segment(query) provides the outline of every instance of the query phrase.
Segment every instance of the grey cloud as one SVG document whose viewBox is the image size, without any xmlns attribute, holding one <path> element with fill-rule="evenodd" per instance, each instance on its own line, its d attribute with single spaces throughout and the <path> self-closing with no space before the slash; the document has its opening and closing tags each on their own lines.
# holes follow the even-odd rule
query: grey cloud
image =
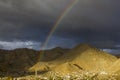
<svg viewBox="0 0 120 80">
<path fill-rule="evenodd" d="M 6 41 L 0 41 L 0 48 L 3 49 L 8 49 L 9 50 L 17 48 L 24 48 L 37 49 L 39 50 L 41 45 L 42 44 L 38 42 L 28 41 L 8 41 L 10 42 Z"/>
<path fill-rule="evenodd" d="M 102 29 L 102 30 L 104 29 L 113 28 L 114 25 L 115 28 L 119 28 L 117 27 L 120 26 L 120 22 L 119 24 L 120 18 L 119 14 L 120 12 L 119 7 L 120 7 L 119 5 L 120 1 L 114 0 L 115 1 L 109 0 L 104 1 L 102 0 L 85 0 L 85 2 L 84 0 L 82 4 L 80 0 L 79 2 L 75 7 L 74 5 L 73 10 L 70 11 L 70 12 L 66 17 L 62 24 L 64 25 L 65 23 L 67 28 L 68 27 L 70 26 L 67 26 L 67 24 L 70 25 L 68 24 L 72 25 L 72 27 L 76 28 L 76 29 L 80 28 L 78 29 L 83 28 L 92 28 L 97 30 L 98 28 L 98 30 Z M 71 24 L 70 23 L 71 21 Z"/>
<path fill-rule="evenodd" d="M 57 40 L 59 39 L 61 40 L 60 44 L 54 43 L 54 41 L 53 41 L 48 45 L 50 46 L 53 42 L 54 46 L 55 46 L 59 45 L 70 40 L 71 44 L 69 43 L 68 42 L 68 46 L 71 45 L 75 45 L 76 43 L 83 42 L 87 42 L 94 43 L 94 42 L 98 45 L 100 45 L 100 43 L 108 42 L 113 45 L 120 44 L 119 40 L 120 40 L 119 36 L 120 28 L 119 29 L 120 23 L 120 8 L 119 10 L 120 4 L 119 6 L 120 1 L 118 0 L 79 0 L 77 4 L 76 3 L 64 18 L 59 25 L 53 35 L 54 39 L 52 40 Z M 64 9 L 74 0 L 0 0 L 0 40 L 11 41 L 17 40 L 26 41 L 26 40 L 43 42 L 52 28 L 58 17 L 60 17 L 61 13 L 63 13 Z M 62 46 L 67 46 L 66 44 Z"/>
</svg>

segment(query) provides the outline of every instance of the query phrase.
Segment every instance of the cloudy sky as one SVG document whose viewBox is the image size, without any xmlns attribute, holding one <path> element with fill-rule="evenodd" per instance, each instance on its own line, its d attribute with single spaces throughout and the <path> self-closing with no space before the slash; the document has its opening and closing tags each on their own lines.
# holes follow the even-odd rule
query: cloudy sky
<svg viewBox="0 0 120 80">
<path fill-rule="evenodd" d="M 77 44 L 85 42 L 96 45 L 97 46 L 104 49 L 119 49 L 120 45 L 120 4 L 119 6 L 120 1 L 118 0 L 78 0 L 78 1 L 72 8 L 64 18 L 59 25 L 52 36 L 48 43 L 47 48 L 52 48 L 57 46 L 66 47 L 72 47 L 76 45 Z M 51 30 L 53 26 L 56 22 L 57 20 L 66 8 L 73 0 L 0 0 L 0 48 L 3 49 L 11 49 L 27 47 L 27 48 L 40 49 L 46 38 Z"/>
</svg>

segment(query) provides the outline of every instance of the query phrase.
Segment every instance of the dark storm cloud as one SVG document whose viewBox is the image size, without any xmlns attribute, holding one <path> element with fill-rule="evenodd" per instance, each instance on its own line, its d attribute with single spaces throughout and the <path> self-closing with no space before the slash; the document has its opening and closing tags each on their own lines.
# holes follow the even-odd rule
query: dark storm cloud
<svg viewBox="0 0 120 80">
<path fill-rule="evenodd" d="M 34 40 L 34 39 L 36 40 L 47 35 L 51 28 L 54 22 L 57 15 L 57 12 L 59 12 L 57 8 L 62 3 L 61 1 L 54 1 L 60 4 L 53 4 L 54 0 L 51 1 L 47 0 L 2 0 L 4 1 L 0 1 L 0 32 L 1 39 L 3 39 L 3 40 L 7 38 L 7 40 L 15 38 L 22 39 L 29 39 L 29 38 Z M 60 11 L 61 9 L 61 8 L 59 9 Z M 53 9 L 56 8 L 55 10 Z M 65 0 L 64 2 L 66 2 Z M 62 7 L 62 5 L 60 6 Z"/>
<path fill-rule="evenodd" d="M 62 28 L 60 31 L 60 28 L 58 34 L 62 36 L 63 36 L 63 34 L 66 38 L 66 36 L 72 37 L 73 39 L 77 39 L 79 42 L 81 39 L 84 40 L 86 42 L 88 42 L 96 45 L 102 48 L 115 48 L 115 45 L 120 44 L 120 37 L 119 39 L 120 34 L 118 34 L 120 31 L 120 12 L 119 5 L 120 1 L 114 0 L 115 1 L 109 0 L 88 0 L 90 1 L 86 0 L 84 1 L 79 1 L 79 2 L 74 8 L 71 12 L 64 20 L 64 21 L 59 25 L 64 27 L 64 31 Z M 64 35 L 65 34 L 69 34 L 68 35 Z"/>
<path fill-rule="evenodd" d="M 58 45 L 63 46 L 67 46 L 67 45 L 60 45 L 69 41 L 68 46 L 73 44 L 73 45 L 81 42 L 88 42 L 96 45 L 102 47 L 114 47 L 118 44 L 120 44 L 120 37 L 119 39 L 120 33 L 120 27 L 119 29 L 120 23 L 120 8 L 119 10 L 120 4 L 119 6 L 120 1 L 118 0 L 79 0 L 77 4 L 73 6 L 73 8 L 69 12 L 64 18 L 59 25 L 53 36 L 53 37 L 55 37 L 50 40 L 51 44 L 49 44 L 50 47 L 53 42 L 52 48 L 53 47 Z M 0 3 L 0 40 L 3 41 L 8 41 L 7 43 L 9 43 L 9 41 L 15 41 L 15 40 L 22 41 L 34 41 L 42 43 L 45 39 L 47 36 L 53 25 L 56 21 L 59 16 L 69 4 L 71 0 L 1 0 Z M 55 43 L 55 41 L 59 41 L 59 43 Z"/>
</svg>

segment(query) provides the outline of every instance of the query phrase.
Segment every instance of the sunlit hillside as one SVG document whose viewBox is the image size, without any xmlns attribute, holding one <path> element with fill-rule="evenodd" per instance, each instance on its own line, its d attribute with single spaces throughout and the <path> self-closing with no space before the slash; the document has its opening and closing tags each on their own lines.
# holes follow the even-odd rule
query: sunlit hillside
<svg viewBox="0 0 120 80">
<path fill-rule="evenodd" d="M 87 80 L 87 78 L 93 78 L 94 80 L 106 78 L 106 79 L 111 78 L 110 76 L 116 80 L 119 78 L 120 74 L 120 62 L 119 58 L 115 57 L 115 56 L 101 50 L 95 47 L 88 44 L 81 44 L 71 49 L 63 49 L 58 47 L 51 50 L 40 51 L 40 52 L 32 50 L 24 49 L 19 49 L 12 51 L 1 51 L 0 55 L 5 56 L 0 58 L 3 58 L 3 61 L 0 67 L 1 71 L 1 77 L 6 78 L 6 80 L 8 76 L 21 78 L 21 80 L 25 78 L 28 78 L 25 80 L 29 80 L 30 78 L 34 79 L 39 78 L 39 80 L 42 80 L 42 78 L 47 78 L 47 80 L 49 80 L 50 77 L 58 79 L 58 77 L 62 78 L 69 75 L 71 77 L 76 77 L 76 79 L 74 80 L 77 80 L 85 78 L 85 80 Z M 84 77 L 87 76 L 86 78 Z M 11 61 L 11 65 L 10 63 Z M 52 80 L 54 80 L 53 78 Z M 32 76 L 34 77 L 31 77 Z M 78 78 L 80 79 L 77 79 Z"/>
</svg>

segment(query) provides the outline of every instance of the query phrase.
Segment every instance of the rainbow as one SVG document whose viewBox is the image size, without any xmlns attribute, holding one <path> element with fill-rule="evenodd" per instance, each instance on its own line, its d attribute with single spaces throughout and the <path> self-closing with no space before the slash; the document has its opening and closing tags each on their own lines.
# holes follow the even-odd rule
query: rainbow
<svg viewBox="0 0 120 80">
<path fill-rule="evenodd" d="M 70 2 L 60 15 L 53 26 L 46 39 L 43 45 L 42 46 L 41 50 L 44 50 L 48 43 L 54 32 L 58 26 L 64 18 L 71 10 L 74 6 L 79 0 L 71 0 Z M 44 53 L 44 52 L 45 51 L 41 52 Z M 43 56 L 39 57 L 42 58 L 42 57 Z"/>
</svg>

